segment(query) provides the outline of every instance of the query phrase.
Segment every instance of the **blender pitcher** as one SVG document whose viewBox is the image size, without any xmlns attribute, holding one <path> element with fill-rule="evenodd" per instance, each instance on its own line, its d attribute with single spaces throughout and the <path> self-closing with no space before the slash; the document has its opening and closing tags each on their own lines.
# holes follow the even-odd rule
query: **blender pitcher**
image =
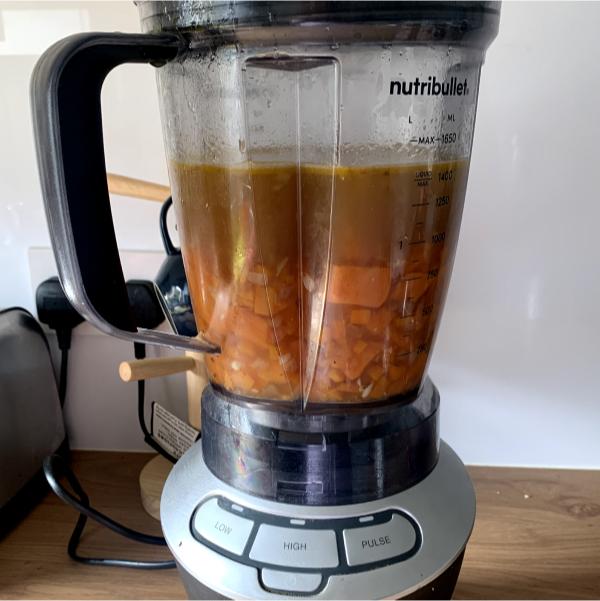
<svg viewBox="0 0 600 601">
<path fill-rule="evenodd" d="M 415 392 L 422 385 L 449 281 L 463 205 L 475 117 L 480 65 L 497 26 L 497 8 L 491 3 L 295 2 L 191 2 L 138 2 L 145 35 L 85 34 L 58 42 L 39 62 L 33 84 L 38 152 L 52 237 L 65 290 L 78 310 L 102 330 L 124 338 L 207 351 L 210 379 L 217 387 L 241 397 L 305 408 L 314 406 L 377 403 Z M 99 97 L 102 80 L 111 68 L 123 62 L 148 62 L 156 66 L 170 180 L 182 242 L 183 256 L 200 338 L 190 339 L 135 329 L 128 308 L 106 194 Z"/>
<path fill-rule="evenodd" d="M 177 2 L 137 2 L 144 34 L 80 34 L 56 43 L 38 62 L 32 84 L 37 153 L 51 237 L 63 286 L 74 307 L 102 331 L 125 339 L 205 351 L 210 383 L 202 397 L 202 439 L 176 464 L 160 501 L 163 528 L 191 596 L 200 594 L 199 581 L 220 594 L 236 597 L 304 593 L 325 597 L 385 597 L 416 590 L 420 580 L 459 564 L 474 520 L 474 494 L 464 466 L 438 436 L 439 395 L 426 374 L 452 270 L 467 183 L 481 65 L 498 28 L 499 6 L 494 2 L 267 2 L 194 0 Z M 195 338 L 136 329 L 128 305 L 108 201 L 100 111 L 100 91 L 105 75 L 125 62 L 149 62 L 156 70 L 169 177 L 198 334 Z M 353 529 L 388 528 L 407 528 L 408 547 L 396 544 L 396 533 L 353 539 Z M 361 574 L 376 567 L 385 575 L 367 585 Z M 283 566 L 294 578 L 272 575 L 273 566 Z M 387 577 L 401 564 L 403 585 Z M 304 542 L 276 538 L 290 531 Z M 215 533 L 213 524 L 228 524 Z"/>
</svg>

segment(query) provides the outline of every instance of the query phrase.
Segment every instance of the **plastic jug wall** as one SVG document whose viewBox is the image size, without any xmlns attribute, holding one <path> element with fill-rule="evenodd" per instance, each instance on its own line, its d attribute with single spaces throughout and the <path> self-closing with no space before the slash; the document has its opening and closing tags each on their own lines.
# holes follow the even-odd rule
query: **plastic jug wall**
<svg viewBox="0 0 600 601">
<path fill-rule="evenodd" d="M 380 27 L 358 24 L 328 27 L 326 35 L 288 27 L 283 35 L 261 33 L 261 27 L 237 32 L 232 43 L 206 35 L 201 28 L 186 32 L 189 50 L 157 71 L 171 183 L 198 329 L 222 351 L 206 359 L 213 384 L 241 397 L 296 404 L 298 408 L 367 403 L 397 399 L 418 390 L 424 379 L 450 277 L 466 189 L 483 44 L 399 40 Z"/>
</svg>

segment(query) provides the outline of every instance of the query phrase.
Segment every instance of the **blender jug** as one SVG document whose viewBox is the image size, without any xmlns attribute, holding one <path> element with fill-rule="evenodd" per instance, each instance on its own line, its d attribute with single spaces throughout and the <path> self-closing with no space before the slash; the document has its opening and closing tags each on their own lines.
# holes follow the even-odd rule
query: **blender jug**
<svg viewBox="0 0 600 601">
<path fill-rule="evenodd" d="M 138 2 L 145 35 L 101 34 L 75 36 L 57 44 L 39 61 L 33 84 L 38 151 L 50 227 L 65 290 L 78 310 L 105 332 L 131 339 L 207 351 L 211 383 L 230 394 L 295 410 L 386 402 L 415 392 L 422 385 L 449 281 L 463 205 L 475 117 L 480 65 L 497 27 L 497 7 L 490 3 L 292 2 L 195 2 Z M 182 242 L 183 256 L 200 338 L 192 339 L 134 329 L 127 304 L 106 195 L 98 94 L 105 74 L 122 62 L 148 62 L 156 65 L 169 174 Z"/>
</svg>

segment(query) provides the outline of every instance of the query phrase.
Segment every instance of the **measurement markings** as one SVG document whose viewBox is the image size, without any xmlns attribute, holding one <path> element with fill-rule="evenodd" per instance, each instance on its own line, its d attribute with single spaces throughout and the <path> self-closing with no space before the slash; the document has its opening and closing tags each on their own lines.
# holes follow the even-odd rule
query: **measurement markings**
<svg viewBox="0 0 600 601">
<path fill-rule="evenodd" d="M 416 275 L 418 276 L 415 276 L 407 278 L 402 278 L 401 281 L 407 282 L 421 279 L 424 277 L 420 275 Z"/>
<path fill-rule="evenodd" d="M 409 141 L 410 143 L 427 144 L 439 143 L 450 144 L 456 142 L 456 133 L 451 133 L 436 137 L 430 136 L 412 137 Z"/>
</svg>

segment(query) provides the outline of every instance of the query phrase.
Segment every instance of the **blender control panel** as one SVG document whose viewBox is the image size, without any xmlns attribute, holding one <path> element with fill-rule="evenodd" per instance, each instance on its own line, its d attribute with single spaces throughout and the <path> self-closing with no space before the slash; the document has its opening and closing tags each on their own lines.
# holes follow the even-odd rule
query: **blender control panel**
<svg viewBox="0 0 600 601">
<path fill-rule="evenodd" d="M 346 518 L 309 519 L 275 516 L 239 505 L 222 496 L 213 496 L 203 501 L 195 510 L 191 522 L 191 531 L 197 541 L 237 562 L 256 567 L 262 588 L 273 593 L 315 594 L 322 589 L 331 575 L 364 571 L 406 560 L 416 554 L 421 544 L 421 534 L 418 525 L 411 516 L 397 509 L 390 509 L 369 515 Z"/>
</svg>

